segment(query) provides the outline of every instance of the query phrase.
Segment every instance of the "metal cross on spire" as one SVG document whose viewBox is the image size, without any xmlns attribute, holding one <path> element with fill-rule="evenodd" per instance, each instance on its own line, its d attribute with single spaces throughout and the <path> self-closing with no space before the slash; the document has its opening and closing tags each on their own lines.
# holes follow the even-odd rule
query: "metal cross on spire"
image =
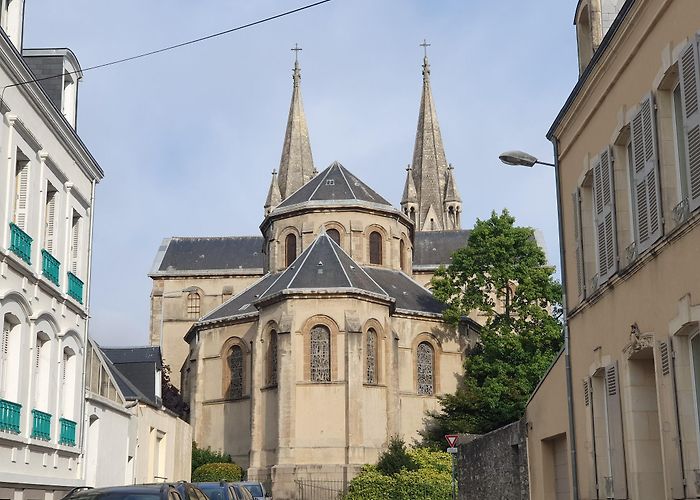
<svg viewBox="0 0 700 500">
<path fill-rule="evenodd" d="M 297 43 L 295 43 L 295 47 L 291 49 L 291 50 L 295 52 L 295 62 L 298 62 L 298 55 L 299 51 L 302 51 L 303 49 L 299 47 Z"/>
<path fill-rule="evenodd" d="M 428 40 L 424 39 L 422 44 L 419 45 L 424 48 L 424 57 L 428 58 L 427 57 L 427 48 L 432 45 L 426 41 Z"/>
</svg>

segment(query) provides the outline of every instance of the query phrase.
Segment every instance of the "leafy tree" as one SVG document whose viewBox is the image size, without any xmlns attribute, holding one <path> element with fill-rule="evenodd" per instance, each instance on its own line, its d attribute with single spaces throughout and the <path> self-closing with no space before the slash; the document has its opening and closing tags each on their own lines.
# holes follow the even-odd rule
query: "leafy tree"
<svg viewBox="0 0 700 500">
<path fill-rule="evenodd" d="M 499 215 L 494 211 L 488 220 L 477 220 L 466 247 L 455 252 L 449 267 L 438 269 L 431 283 L 434 295 L 448 305 L 444 315 L 448 322 L 455 324 L 472 311 L 480 311 L 487 318 L 480 334 L 480 341 L 471 351 L 464 364 L 464 379 L 456 393 L 441 397 L 441 412 L 433 412 L 423 437 L 426 443 L 442 443 L 442 435 L 454 432 L 485 433 L 519 419 L 522 415 L 528 398 L 562 346 L 561 324 L 554 313 L 560 312 L 561 285 L 553 279 L 554 268 L 547 265 L 545 254 L 536 243 L 532 228 L 515 227 L 515 219 L 505 210 Z"/>
<path fill-rule="evenodd" d="M 192 482 L 198 482 L 231 481 L 233 482 L 242 480 L 243 472 L 241 467 L 234 463 L 207 463 L 194 470 L 192 474 Z"/>
<path fill-rule="evenodd" d="M 390 440 L 388 449 L 380 455 L 377 465 L 377 469 L 384 475 L 389 476 L 394 474 L 404 469 L 409 471 L 418 469 L 418 466 L 408 453 L 404 442 L 399 436 L 393 436 Z"/>
<path fill-rule="evenodd" d="M 161 377 L 161 389 L 162 403 L 164 407 L 176 414 L 181 418 L 186 420 L 186 418 L 189 412 L 189 405 L 184 400 L 179 390 L 172 383 L 170 379 L 170 374 L 171 370 L 169 365 L 163 365 Z"/>
<path fill-rule="evenodd" d="M 232 463 L 232 459 L 230 455 L 213 451 L 208 446 L 206 449 L 198 447 L 196 442 L 192 442 L 192 459 L 191 463 L 192 471 L 193 472 L 203 465 L 211 463 Z"/>
</svg>

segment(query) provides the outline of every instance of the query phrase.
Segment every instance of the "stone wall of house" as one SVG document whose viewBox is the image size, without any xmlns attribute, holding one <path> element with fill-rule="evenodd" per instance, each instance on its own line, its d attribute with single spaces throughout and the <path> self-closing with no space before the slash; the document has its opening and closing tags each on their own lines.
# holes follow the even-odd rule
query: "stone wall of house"
<svg viewBox="0 0 700 500">
<path fill-rule="evenodd" d="M 529 493 L 525 420 L 523 419 L 484 435 L 460 435 L 457 471 L 460 500 L 478 499 L 483 500 L 529 500 Z"/>
</svg>

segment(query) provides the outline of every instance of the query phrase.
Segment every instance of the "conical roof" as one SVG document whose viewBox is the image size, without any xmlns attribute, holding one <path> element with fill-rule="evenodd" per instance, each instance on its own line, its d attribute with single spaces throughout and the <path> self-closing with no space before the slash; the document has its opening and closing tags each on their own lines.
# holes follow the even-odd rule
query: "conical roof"
<svg viewBox="0 0 700 500">
<path fill-rule="evenodd" d="M 302 292 L 306 291 L 312 293 L 316 291 L 330 292 L 337 291 L 352 291 L 370 294 L 387 300 L 391 300 L 390 296 L 367 273 L 363 268 L 359 265 L 336 243 L 323 231 L 308 248 L 262 293 L 256 302 L 260 302 L 287 291 Z"/>
<path fill-rule="evenodd" d="M 303 106 L 300 87 L 301 73 L 299 62 L 295 61 L 293 73 L 293 91 L 285 137 L 280 163 L 279 174 L 279 188 L 282 200 L 298 189 L 313 177 L 314 168 L 307 123 Z"/>
<path fill-rule="evenodd" d="M 266 215 L 274 208 L 281 203 L 281 194 L 279 189 L 277 172 L 273 169 L 271 184 L 268 193 L 266 201 L 264 207 Z"/>
<path fill-rule="evenodd" d="M 393 208 L 391 204 L 338 162 L 334 162 L 305 185 L 282 202 L 278 208 L 284 208 L 307 202 L 330 202 L 347 201 L 364 202 L 382 205 Z"/>
<path fill-rule="evenodd" d="M 413 177 L 413 173 L 412 169 L 409 164 L 407 172 L 404 190 L 402 198 L 402 204 L 407 203 L 415 203 L 418 201 L 416 188 L 415 183 Z"/>
<path fill-rule="evenodd" d="M 445 202 L 460 202 L 461 198 L 459 194 L 457 189 L 453 171 L 455 169 L 450 165 L 449 165 L 447 174 L 447 178 L 445 196 Z"/>
</svg>

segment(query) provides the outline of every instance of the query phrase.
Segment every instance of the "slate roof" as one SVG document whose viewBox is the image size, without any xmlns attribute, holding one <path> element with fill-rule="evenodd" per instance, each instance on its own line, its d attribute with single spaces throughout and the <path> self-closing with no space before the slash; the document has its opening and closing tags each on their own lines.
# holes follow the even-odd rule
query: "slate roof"
<svg viewBox="0 0 700 500">
<path fill-rule="evenodd" d="M 102 352 L 109 358 L 112 363 L 117 364 L 140 363 L 155 363 L 158 368 L 162 368 L 162 359 L 159 347 L 149 346 L 139 346 L 137 347 L 101 348 Z"/>
<path fill-rule="evenodd" d="M 413 265 L 414 269 L 420 270 L 421 268 L 430 269 L 436 268 L 441 265 L 448 266 L 451 262 L 451 257 L 454 252 L 463 247 L 466 246 L 471 232 L 470 230 L 458 230 L 456 231 L 416 231 L 414 237 L 414 246 Z"/>
<path fill-rule="evenodd" d="M 334 242 L 325 232 L 320 234 L 312 244 L 263 292 L 258 301 L 262 301 L 286 290 L 336 290 L 340 289 L 357 290 L 389 298 L 388 294 L 368 275 L 366 271 L 348 256 L 339 245 Z"/>
<path fill-rule="evenodd" d="M 233 297 L 223 304 L 200 319 L 197 324 L 201 324 L 215 321 L 223 319 L 242 317 L 253 314 L 257 315 L 257 309 L 253 304 L 260 296 L 264 291 L 268 289 L 271 285 L 282 273 L 276 273 L 272 274 L 267 274 L 249 287 Z"/>
<path fill-rule="evenodd" d="M 441 314 L 445 308 L 445 304 L 436 299 L 429 290 L 427 290 L 401 271 L 381 268 L 368 267 L 364 269 L 389 295 L 395 299 L 395 305 L 397 310 L 401 310 L 433 314 Z"/>
<path fill-rule="evenodd" d="M 389 202 L 373 190 L 338 162 L 334 162 L 328 167 L 283 201 L 276 210 L 307 202 L 355 201 L 372 203 L 394 208 Z"/>
<path fill-rule="evenodd" d="M 188 238 L 176 237 L 164 239 L 158 252 L 151 275 L 186 274 L 202 273 L 209 274 L 233 274 L 244 271 L 262 273 L 264 262 L 264 256 L 262 252 L 264 241 L 263 236 L 244 236 L 240 237 L 192 237 Z"/>
<path fill-rule="evenodd" d="M 159 348 L 155 347 L 129 348 L 103 348 L 94 343 L 95 347 L 101 351 L 106 367 L 110 372 L 127 402 L 128 401 L 138 400 L 155 407 L 160 407 L 154 394 L 147 394 L 137 387 L 137 385 L 144 385 L 153 384 L 154 378 L 154 371 L 148 371 L 146 376 L 149 380 L 139 380 L 145 377 L 143 375 L 132 381 L 133 374 L 126 373 L 119 368 L 112 358 L 122 360 L 126 360 L 126 364 L 121 366 L 123 368 L 130 363 L 149 363 L 157 362 L 158 366 L 162 366 Z M 158 354 L 158 359 L 156 362 L 152 357 L 155 350 Z"/>
</svg>

